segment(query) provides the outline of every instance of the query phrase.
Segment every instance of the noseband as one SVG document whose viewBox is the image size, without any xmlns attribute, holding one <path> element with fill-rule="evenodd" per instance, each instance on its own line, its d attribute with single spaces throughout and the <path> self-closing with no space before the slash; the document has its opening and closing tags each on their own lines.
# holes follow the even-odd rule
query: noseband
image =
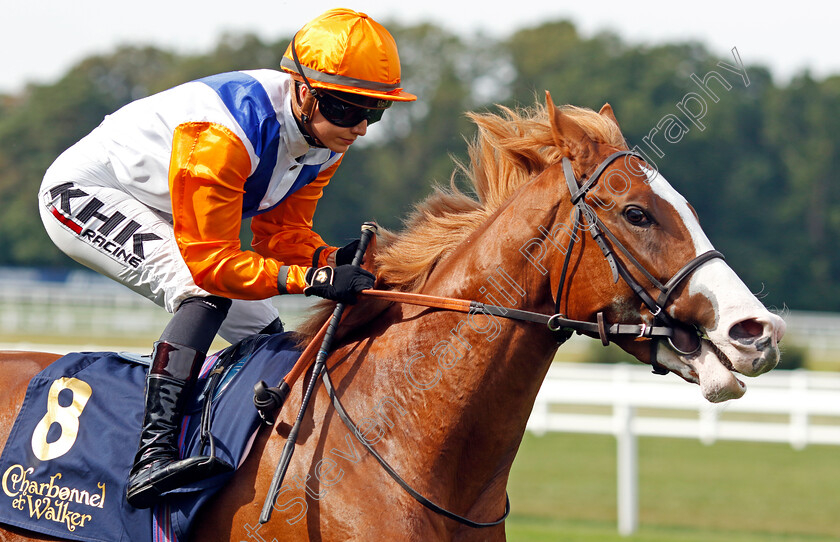
<svg viewBox="0 0 840 542">
<path fill-rule="evenodd" d="M 680 354 L 689 355 L 699 351 L 701 344 L 699 330 L 694 328 L 687 333 L 680 333 L 680 341 L 687 340 L 689 344 L 675 344 L 675 335 L 678 330 L 685 331 L 686 326 L 676 321 L 664 311 L 674 290 L 701 265 L 712 259 L 724 259 L 723 254 L 715 250 L 708 251 L 689 261 L 667 281 L 663 284 L 639 262 L 598 217 L 594 209 L 586 203 L 586 196 L 596 184 L 608 166 L 620 157 L 634 157 L 644 160 L 640 155 L 631 151 L 618 151 L 607 157 L 581 186 L 576 178 L 569 159 L 564 157 L 562 163 L 572 203 L 575 207 L 575 217 L 573 230 L 567 249 L 555 300 L 555 314 L 549 322 L 549 328 L 563 341 L 569 338 L 574 331 L 588 330 L 588 326 L 580 326 L 578 322 L 566 319 L 560 312 L 561 299 L 572 251 L 576 241 L 581 224 L 587 229 L 607 260 L 613 275 L 613 282 L 617 282 L 620 277 L 642 301 L 654 317 L 653 325 L 642 324 L 638 337 L 652 338 L 651 353 L 651 364 L 655 373 L 665 374 L 669 371 L 656 361 L 656 351 L 660 338 L 667 338 L 671 346 Z M 616 247 L 624 256 L 661 293 L 655 300 L 628 271 L 612 247 Z M 597 316 L 598 335 L 604 345 L 609 344 L 609 335 L 628 335 L 617 329 L 612 332 L 616 326 L 607 327 L 604 321 L 603 313 L 599 312 Z"/>
</svg>

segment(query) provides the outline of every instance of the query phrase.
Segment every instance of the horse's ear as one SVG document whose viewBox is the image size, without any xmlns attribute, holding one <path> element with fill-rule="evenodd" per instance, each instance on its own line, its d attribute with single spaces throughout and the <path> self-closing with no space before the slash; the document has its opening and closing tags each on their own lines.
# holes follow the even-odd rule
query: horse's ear
<svg viewBox="0 0 840 542">
<path fill-rule="evenodd" d="M 546 91 L 546 102 L 548 114 L 551 123 L 552 133 L 555 145 L 562 151 L 563 155 L 567 157 L 574 162 L 578 158 L 586 159 L 593 146 L 593 142 L 577 122 L 561 110 L 556 108 L 552 99 L 549 91 Z"/>
<path fill-rule="evenodd" d="M 599 114 L 609 119 L 617 126 L 620 126 L 615 115 L 613 109 L 609 103 L 605 103 L 601 109 L 600 108 Z"/>
</svg>

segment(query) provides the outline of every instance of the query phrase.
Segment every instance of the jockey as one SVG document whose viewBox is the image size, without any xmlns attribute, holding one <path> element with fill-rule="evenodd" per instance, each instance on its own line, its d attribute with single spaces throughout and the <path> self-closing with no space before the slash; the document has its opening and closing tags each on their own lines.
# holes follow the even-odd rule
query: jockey
<svg viewBox="0 0 840 542">
<path fill-rule="evenodd" d="M 178 436 L 186 395 L 217 332 L 231 343 L 255 333 L 277 333 L 284 329 L 269 298 L 281 294 L 307 294 L 352 304 L 357 292 L 373 286 L 374 276 L 350 264 L 358 241 L 341 248 L 328 246 L 312 229 L 315 206 L 351 144 L 394 103 L 417 99 L 400 88 L 400 64 L 395 40 L 385 28 L 365 14 L 334 8 L 311 21 L 294 36 L 277 70 L 240 71 L 206 77 L 130 103 L 108 117 L 88 135 L 62 154 L 47 171 L 39 193 L 39 209 L 47 232 L 57 246 L 75 260 L 123 284 L 174 314 L 154 347 L 146 386 L 144 423 L 127 491 L 128 502 L 137 508 L 151 507 L 162 493 L 233 468 L 204 456 L 179 459 Z M 252 250 L 242 250 L 239 235 L 242 220 L 251 217 Z"/>
</svg>

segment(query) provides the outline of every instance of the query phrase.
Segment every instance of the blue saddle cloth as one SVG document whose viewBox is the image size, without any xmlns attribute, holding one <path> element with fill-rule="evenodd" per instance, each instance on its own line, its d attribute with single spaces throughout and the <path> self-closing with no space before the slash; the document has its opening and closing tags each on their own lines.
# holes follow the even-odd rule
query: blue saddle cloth
<svg viewBox="0 0 840 542">
<path fill-rule="evenodd" d="M 227 482 L 233 473 L 224 474 L 169 493 L 155 509 L 139 511 L 125 501 L 127 478 L 137 449 L 143 412 L 143 395 L 148 364 L 110 352 L 84 352 L 65 355 L 31 379 L 23 405 L 0 458 L 0 522 L 64 539 L 112 542 L 138 542 L 186 539 L 190 530 L 190 521 L 201 506 Z M 261 421 L 253 404 L 253 386 L 262 379 L 274 386 L 289 372 L 300 354 L 289 333 L 274 335 L 257 335 L 207 358 L 182 426 L 181 457 L 208 453 L 206 446 L 202 451 L 200 426 L 203 398 L 211 394 L 210 431 L 214 439 L 217 456 L 238 467 L 244 460 Z M 227 367 L 213 390 L 207 388 L 208 375 L 219 366 Z"/>
</svg>

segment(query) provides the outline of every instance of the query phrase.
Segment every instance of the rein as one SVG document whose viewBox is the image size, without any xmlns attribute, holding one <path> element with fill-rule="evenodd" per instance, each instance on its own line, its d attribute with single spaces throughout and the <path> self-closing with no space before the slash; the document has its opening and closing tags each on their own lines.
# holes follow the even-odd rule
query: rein
<svg viewBox="0 0 840 542">
<path fill-rule="evenodd" d="M 423 294 L 383 290 L 363 290 L 359 295 L 364 297 L 452 311 L 461 313 L 484 314 L 514 320 L 546 325 L 555 336 L 559 344 L 563 344 L 573 332 L 596 334 L 604 341 L 613 336 L 630 336 L 648 338 L 673 338 L 674 328 L 666 326 L 649 326 L 645 324 L 617 324 L 606 325 L 602 317 L 596 322 L 567 319 L 559 314 L 550 315 L 488 304 L 470 300 L 434 296 Z"/>
</svg>

